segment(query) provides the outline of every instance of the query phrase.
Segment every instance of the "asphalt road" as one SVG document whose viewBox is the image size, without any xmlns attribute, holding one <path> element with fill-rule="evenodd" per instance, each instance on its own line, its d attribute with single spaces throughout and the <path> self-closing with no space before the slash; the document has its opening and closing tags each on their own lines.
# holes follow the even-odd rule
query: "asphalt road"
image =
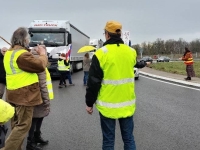
<svg viewBox="0 0 200 150">
<path fill-rule="evenodd" d="M 137 104 L 137 109 L 134 116 L 135 126 L 134 132 L 137 150 L 196 150 L 200 149 L 200 141 L 199 143 L 200 135 L 200 105 L 199 100 L 200 96 L 200 92 L 193 89 L 189 89 L 156 81 L 142 77 L 136 82 Z M 84 96 L 86 87 L 84 87 L 82 79 L 83 75 L 82 71 L 72 74 L 72 79 L 76 86 L 69 86 L 66 88 L 58 89 L 58 80 L 53 81 L 55 95 L 55 99 L 51 103 L 51 112 L 49 116 L 44 119 L 42 130 L 43 134 L 42 136 L 50 141 L 48 145 L 42 148 L 45 150 L 101 150 L 102 137 L 99 119 L 99 114 L 95 108 L 93 115 L 88 115 L 85 110 L 85 103 Z M 123 147 L 118 122 L 116 128 L 116 139 L 115 150 L 123 150 Z"/>
</svg>

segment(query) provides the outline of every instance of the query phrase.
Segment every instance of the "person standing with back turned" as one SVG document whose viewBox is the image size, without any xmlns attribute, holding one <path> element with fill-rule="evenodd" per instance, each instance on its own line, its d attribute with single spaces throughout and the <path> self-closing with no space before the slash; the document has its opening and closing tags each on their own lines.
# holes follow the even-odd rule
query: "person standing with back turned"
<svg viewBox="0 0 200 150">
<path fill-rule="evenodd" d="M 22 145 L 25 138 L 31 126 L 32 118 L 33 114 L 34 106 L 42 104 L 42 100 L 39 86 L 39 82 L 38 77 L 36 73 L 44 72 L 47 65 L 47 58 L 44 47 L 38 46 L 36 51 L 37 51 L 40 57 L 36 58 L 28 50 L 30 39 L 28 32 L 26 28 L 20 27 L 13 34 L 11 40 L 11 48 L 5 53 L 4 60 L 4 65 L 6 73 L 6 101 L 10 103 L 11 105 L 15 107 L 15 112 L 14 116 L 11 120 L 11 131 L 5 143 L 5 146 L 3 150 L 22 150 Z M 32 150 L 37 149 L 36 147 Z"/>
<path fill-rule="evenodd" d="M 91 62 L 91 59 L 89 57 L 89 53 L 87 53 L 84 55 L 83 64 L 83 69 L 84 73 L 83 82 L 84 86 L 87 86 L 87 82 L 88 78 L 89 70 Z"/>
<path fill-rule="evenodd" d="M 135 50 L 125 44 L 121 38 L 121 34 L 122 26 L 119 22 L 113 21 L 108 21 L 104 29 L 106 41 L 103 46 L 103 47 L 96 51 L 92 59 L 92 63 L 90 68 L 89 73 L 88 81 L 86 91 L 86 111 L 91 115 L 93 111 L 93 104 L 96 103 L 96 108 L 98 109 L 100 116 L 101 127 L 103 136 L 103 141 L 102 150 L 114 150 L 115 134 L 115 130 L 116 120 L 119 120 L 122 138 L 124 143 L 124 150 L 135 150 L 136 148 L 133 133 L 134 126 L 133 117 L 136 107 L 136 100 L 134 80 L 134 73 L 133 68 L 136 63 L 136 59 L 137 55 Z"/>
</svg>

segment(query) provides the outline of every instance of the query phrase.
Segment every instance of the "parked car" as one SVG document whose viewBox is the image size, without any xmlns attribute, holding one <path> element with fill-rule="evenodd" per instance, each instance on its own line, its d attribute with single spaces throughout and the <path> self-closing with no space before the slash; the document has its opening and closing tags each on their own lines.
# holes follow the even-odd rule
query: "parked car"
<svg viewBox="0 0 200 150">
<path fill-rule="evenodd" d="M 162 56 L 158 58 L 157 61 L 158 62 L 169 62 L 170 60 L 170 58 L 165 56 Z"/>
<path fill-rule="evenodd" d="M 134 67 L 135 80 L 138 80 L 139 78 L 139 69 Z"/>
<path fill-rule="evenodd" d="M 142 58 L 141 57 L 140 62 L 142 61 L 147 62 L 151 62 L 152 64 L 153 60 L 151 57 L 147 56 L 146 56 Z"/>
</svg>

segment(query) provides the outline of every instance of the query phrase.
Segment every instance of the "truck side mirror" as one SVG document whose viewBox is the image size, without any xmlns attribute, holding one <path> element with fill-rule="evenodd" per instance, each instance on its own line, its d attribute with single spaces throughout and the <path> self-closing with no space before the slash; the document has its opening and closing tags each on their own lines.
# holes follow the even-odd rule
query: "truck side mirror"
<svg viewBox="0 0 200 150">
<path fill-rule="evenodd" d="M 67 45 L 72 44 L 72 37 L 70 33 L 68 33 L 67 40 Z"/>
</svg>

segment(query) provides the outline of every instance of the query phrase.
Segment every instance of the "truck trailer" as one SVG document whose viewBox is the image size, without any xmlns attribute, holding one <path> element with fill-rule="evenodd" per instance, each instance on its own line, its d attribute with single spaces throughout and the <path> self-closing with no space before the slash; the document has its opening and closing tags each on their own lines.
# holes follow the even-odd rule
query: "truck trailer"
<svg viewBox="0 0 200 150">
<path fill-rule="evenodd" d="M 81 31 L 73 25 L 67 20 L 35 20 L 30 23 L 28 30 L 31 37 L 30 45 L 28 46 L 33 47 L 38 45 L 36 44 L 43 44 L 46 46 L 47 50 L 48 60 L 49 62 L 48 69 L 52 77 L 58 77 L 59 75 L 57 68 L 57 62 L 60 54 L 62 53 L 69 54 L 70 67 L 71 72 L 75 71 L 76 70 L 82 69 L 83 65 L 83 54 L 77 52 L 80 48 L 86 45 L 88 45 L 90 37 Z"/>
</svg>

